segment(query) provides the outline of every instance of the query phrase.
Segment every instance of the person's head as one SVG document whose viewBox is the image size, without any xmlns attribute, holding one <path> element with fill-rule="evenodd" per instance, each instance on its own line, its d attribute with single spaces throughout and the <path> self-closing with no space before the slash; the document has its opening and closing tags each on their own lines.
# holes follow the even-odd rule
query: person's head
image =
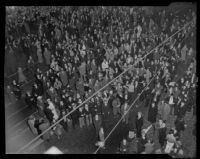
<svg viewBox="0 0 200 159">
<path fill-rule="evenodd" d="M 15 85 L 16 85 L 16 81 L 14 80 L 11 82 Z"/>
<path fill-rule="evenodd" d="M 102 126 L 100 129 L 101 134 L 102 133 L 104 133 L 104 130 Z"/>
<path fill-rule="evenodd" d="M 123 144 L 126 145 L 127 141 L 126 139 L 123 139 Z"/>
<path fill-rule="evenodd" d="M 142 113 L 139 111 L 137 114 L 138 119 L 140 119 L 142 117 Z"/>
<path fill-rule="evenodd" d="M 98 120 L 99 118 L 98 114 L 95 115 L 95 120 Z"/>
</svg>

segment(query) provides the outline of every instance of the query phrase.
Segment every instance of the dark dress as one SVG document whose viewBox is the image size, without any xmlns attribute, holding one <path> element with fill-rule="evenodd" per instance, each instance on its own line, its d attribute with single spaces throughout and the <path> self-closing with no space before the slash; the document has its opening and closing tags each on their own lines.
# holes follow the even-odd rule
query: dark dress
<svg viewBox="0 0 200 159">
<path fill-rule="evenodd" d="M 159 138 L 158 136 L 159 142 L 162 148 L 164 145 L 164 143 L 166 139 L 166 134 L 167 128 L 165 127 L 163 128 L 159 128 Z"/>
<path fill-rule="evenodd" d="M 154 109 L 151 105 L 149 108 L 148 115 L 148 121 L 152 123 L 155 123 L 156 122 L 157 114 L 158 110 L 156 106 L 154 106 Z"/>
<path fill-rule="evenodd" d="M 143 117 L 142 117 L 139 119 L 136 118 L 136 133 L 138 138 L 142 137 L 141 136 L 141 132 L 143 124 Z"/>
<path fill-rule="evenodd" d="M 144 138 L 140 138 L 138 141 L 138 154 L 141 154 L 139 153 L 144 152 L 145 148 L 145 146 L 144 146 L 147 142 L 147 138 L 146 137 Z"/>
</svg>

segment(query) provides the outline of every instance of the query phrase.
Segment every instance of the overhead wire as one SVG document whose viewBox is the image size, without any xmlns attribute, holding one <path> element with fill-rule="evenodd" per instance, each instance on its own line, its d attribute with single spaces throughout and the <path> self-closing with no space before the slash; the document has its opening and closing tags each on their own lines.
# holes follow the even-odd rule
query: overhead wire
<svg viewBox="0 0 200 159">
<path fill-rule="evenodd" d="M 90 100 L 90 99 L 96 95 L 105 88 L 113 82 L 118 78 L 124 74 L 134 66 L 138 63 L 140 62 L 138 61 L 134 63 L 134 64 L 130 66 L 116 77 L 109 82 L 101 88 L 98 90 L 83 102 L 80 104 L 74 109 L 60 119 L 53 124 L 39 135 L 37 136 L 32 140 L 24 146 L 17 151 L 16 153 L 19 153 L 33 143 L 37 140 L 43 135 L 54 127 L 59 123 L 65 118 L 71 114 L 84 104 Z M 154 50 L 162 45 L 168 41 L 168 40 L 181 31 L 186 27 L 194 21 L 191 21 L 189 22 L 179 30 L 177 31 L 165 40 L 155 47 L 145 55 L 141 58 L 141 60 L 143 59 L 153 52 Z"/>
<path fill-rule="evenodd" d="M 110 132 L 104 140 L 103 143 L 104 141 L 104 145 L 106 141 L 117 127 L 126 115 L 131 109 L 135 103 L 146 89 L 157 75 L 157 72 L 155 75 L 145 87 L 142 91 L 136 98 L 128 109 L 125 113 L 125 115 L 124 113 L 121 117 Z M 96 154 L 99 150 L 101 147 L 102 146 L 98 146 L 98 147 L 94 153 L 92 154 Z M 158 73 L 162 68 L 162 67 L 157 71 Z"/>
<path fill-rule="evenodd" d="M 141 95 L 146 89 L 157 75 L 156 73 L 154 77 L 152 77 L 152 79 L 150 81 L 145 87 L 142 91 L 136 98 L 128 109 L 125 113 L 125 114 L 122 115 L 122 116 L 113 128 L 107 136 L 104 141 L 104 144 L 108 138 L 109 138 L 112 133 L 120 123 L 122 120 L 126 115 L 135 103 L 139 98 Z M 101 147 L 99 146 L 95 152 L 93 153 L 96 154 Z M 156 72 L 158 72 L 163 68 L 161 68 Z"/>
</svg>

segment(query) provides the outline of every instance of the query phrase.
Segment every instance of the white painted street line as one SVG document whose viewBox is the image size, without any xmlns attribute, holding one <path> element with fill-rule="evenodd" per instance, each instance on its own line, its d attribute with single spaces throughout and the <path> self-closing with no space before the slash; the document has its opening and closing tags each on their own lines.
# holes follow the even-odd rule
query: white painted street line
<svg viewBox="0 0 200 159">
<path fill-rule="evenodd" d="M 17 127 L 29 118 L 30 115 L 24 119 L 16 124 L 14 124 L 16 125 L 11 128 L 7 130 L 9 131 Z M 33 112 L 35 113 L 31 114 L 32 115 L 38 112 Z"/>
<path fill-rule="evenodd" d="M 29 106 L 26 106 L 13 113 L 11 115 L 7 117 L 7 121 L 8 120 L 18 113 L 22 111 L 23 110 Z"/>
<path fill-rule="evenodd" d="M 5 104 L 5 108 L 6 108 L 12 104 L 11 102 L 7 104 Z"/>
<path fill-rule="evenodd" d="M 18 137 L 23 133 L 27 132 L 29 129 L 28 127 L 24 129 L 22 130 L 24 131 L 18 132 L 18 134 L 12 137 L 7 140 L 7 144 L 11 144 L 12 141 L 13 143 L 13 139 L 14 140 Z"/>
</svg>

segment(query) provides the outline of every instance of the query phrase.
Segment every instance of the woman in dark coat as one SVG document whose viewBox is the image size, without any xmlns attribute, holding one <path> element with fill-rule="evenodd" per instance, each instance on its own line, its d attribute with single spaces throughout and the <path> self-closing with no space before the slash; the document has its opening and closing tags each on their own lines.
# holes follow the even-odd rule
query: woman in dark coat
<svg viewBox="0 0 200 159">
<path fill-rule="evenodd" d="M 161 120 L 160 127 L 158 130 L 159 134 L 158 137 L 161 148 L 163 147 L 166 139 L 166 132 L 167 130 L 165 122 L 164 123 L 161 119 L 160 122 Z"/>
<path fill-rule="evenodd" d="M 181 117 L 179 118 L 177 118 L 175 122 L 175 126 L 177 131 L 178 136 L 180 136 L 181 131 L 184 131 L 185 129 L 185 123 L 183 118 Z"/>
<path fill-rule="evenodd" d="M 156 105 L 155 107 L 155 103 L 151 103 L 153 104 L 149 107 L 148 116 L 148 121 L 153 125 L 154 131 L 155 129 L 155 125 L 154 125 L 156 122 L 157 114 L 158 110 Z"/>
<path fill-rule="evenodd" d="M 18 101 L 19 100 L 21 99 L 21 95 L 22 95 L 21 89 L 19 85 L 19 83 L 18 85 L 14 79 L 12 85 L 13 91 Z"/>
<path fill-rule="evenodd" d="M 139 139 L 141 136 L 141 132 L 143 124 L 143 118 L 141 112 L 139 112 L 137 113 L 136 124 L 136 134 Z"/>
</svg>

